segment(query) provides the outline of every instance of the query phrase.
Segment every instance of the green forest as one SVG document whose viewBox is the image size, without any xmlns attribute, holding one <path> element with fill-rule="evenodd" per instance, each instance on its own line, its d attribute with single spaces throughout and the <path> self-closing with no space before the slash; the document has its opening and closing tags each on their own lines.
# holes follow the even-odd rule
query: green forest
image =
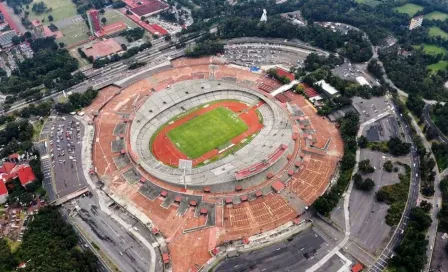
<svg viewBox="0 0 448 272">
<path fill-rule="evenodd" d="M 35 214 L 28 225 L 28 228 L 24 234 L 22 243 L 16 252 L 11 252 L 5 240 L 0 239 L 0 271 L 15 271 L 16 267 L 21 263 L 26 263 L 26 267 L 20 271 L 37 271 L 56 272 L 65 271 L 82 272 L 97 271 L 97 258 L 92 252 L 78 246 L 78 238 L 74 230 L 69 224 L 65 222 L 61 215 L 55 207 L 43 207 L 36 216 Z"/>
</svg>

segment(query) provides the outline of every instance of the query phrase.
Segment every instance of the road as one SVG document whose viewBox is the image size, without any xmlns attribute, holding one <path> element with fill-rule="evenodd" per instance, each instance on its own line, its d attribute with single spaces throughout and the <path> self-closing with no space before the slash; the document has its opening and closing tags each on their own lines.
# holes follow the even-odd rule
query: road
<svg viewBox="0 0 448 272">
<path fill-rule="evenodd" d="M 96 248 L 98 247 L 101 251 L 105 253 L 108 257 L 120 271 L 131 271 L 140 272 L 148 271 L 151 262 L 149 250 L 124 228 L 118 224 L 107 214 L 100 209 L 97 200 L 96 192 L 93 192 L 94 196 L 90 197 L 82 197 L 65 204 L 61 208 L 65 214 L 71 214 L 70 218 L 70 222 L 86 236 L 89 237 L 89 241 L 94 243 Z M 134 227 L 145 232 L 145 227 L 140 225 L 138 221 L 128 218 L 127 220 L 133 222 Z"/>
<path fill-rule="evenodd" d="M 411 143 L 411 166 L 411 179 L 408 197 L 404 211 L 402 217 L 391 238 L 388 244 L 383 251 L 380 256 L 372 267 L 368 270 L 374 272 L 379 272 L 384 270 L 387 266 L 388 261 L 394 254 L 393 249 L 399 245 L 404 237 L 404 231 L 409 221 L 409 215 L 412 208 L 416 206 L 419 195 L 419 184 L 420 180 L 418 175 L 419 171 L 419 158 L 416 147 L 412 140 L 409 125 L 403 117 L 399 112 L 397 106 L 392 102 L 395 111 L 399 117 L 403 126 L 402 128 L 405 135 L 406 141 Z"/>
<path fill-rule="evenodd" d="M 430 116 L 430 110 L 431 106 L 430 104 L 426 104 L 423 110 L 423 115 L 422 115 L 426 124 L 430 126 L 433 130 L 437 131 L 437 132 L 439 136 L 440 140 L 447 144 L 448 144 L 448 139 L 433 122 Z M 425 138 L 424 136 L 423 138 Z"/>
<path fill-rule="evenodd" d="M 428 271 L 430 267 L 436 237 L 437 233 L 438 221 L 438 213 L 441 206 L 442 200 L 442 196 L 439 185 L 441 178 L 441 176 L 438 170 L 437 165 L 434 169 L 436 174 L 434 182 L 434 196 L 429 200 L 424 197 L 421 197 L 434 204 L 430 214 L 432 221 L 431 225 L 428 230 L 427 236 L 429 243 L 427 250 L 427 259 L 428 261 L 425 267 L 424 271 Z M 431 145 L 426 139 L 420 128 L 415 120 L 413 118 L 412 124 L 415 129 L 421 138 L 426 149 L 430 151 L 431 149 Z M 435 160 L 434 156 L 431 152 L 431 157 Z M 429 117 L 428 111 L 426 113 Z"/>
</svg>

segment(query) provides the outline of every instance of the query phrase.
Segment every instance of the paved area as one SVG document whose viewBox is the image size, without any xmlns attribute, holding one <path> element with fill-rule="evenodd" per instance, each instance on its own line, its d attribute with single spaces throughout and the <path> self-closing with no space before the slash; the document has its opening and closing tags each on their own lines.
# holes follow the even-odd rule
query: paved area
<svg viewBox="0 0 448 272">
<path fill-rule="evenodd" d="M 392 137 L 401 137 L 401 131 L 399 125 L 395 116 L 388 116 L 381 119 L 365 127 L 363 134 L 369 141 L 377 142 L 380 141 L 388 141 Z"/>
<path fill-rule="evenodd" d="M 285 241 L 266 247 L 262 249 L 242 254 L 238 257 L 227 259 L 217 266 L 215 272 L 234 271 L 238 271 L 242 272 L 249 271 L 304 271 L 323 255 L 330 246 L 329 242 L 326 239 L 318 230 L 313 229 L 309 229 Z M 343 265 L 336 257 L 318 271 L 336 271 Z"/>
<path fill-rule="evenodd" d="M 225 51 L 224 56 L 229 62 L 248 67 L 253 66 L 259 67 L 262 66 L 276 64 L 282 65 L 288 68 L 298 65 L 302 65 L 308 55 L 311 51 L 283 45 L 256 43 L 245 43 L 243 44 L 229 44 L 225 46 Z"/>
<path fill-rule="evenodd" d="M 83 138 L 84 128 L 76 119 L 70 116 L 57 116 L 54 120 L 48 121 L 44 128 L 44 131 L 48 131 L 48 126 L 50 131 L 48 145 L 50 158 L 54 173 L 55 191 L 56 198 L 60 198 L 76 191 L 86 186 L 86 181 L 82 171 L 81 148 L 81 142 Z"/>
<path fill-rule="evenodd" d="M 404 172 L 403 167 L 396 165 L 393 167 L 398 167 L 401 171 L 390 173 L 382 169 L 383 163 L 392 158 L 390 158 L 380 152 L 372 151 L 368 149 L 361 149 L 360 160 L 370 159 L 371 165 L 376 168 L 375 172 L 370 174 L 363 174 L 363 178 L 372 178 L 376 185 L 372 192 L 367 193 L 359 190 L 353 190 L 350 196 L 350 213 L 351 237 L 365 250 L 369 252 L 373 255 L 377 255 L 386 244 L 392 228 L 385 223 L 385 218 L 389 205 L 376 201 L 375 194 L 382 186 L 389 185 L 399 182 L 398 174 Z"/>
<path fill-rule="evenodd" d="M 440 272 L 447 271 L 448 269 L 448 255 L 446 252 L 445 247 L 447 246 L 448 242 L 448 238 L 444 233 L 438 232 L 435 239 L 435 245 L 434 243 L 432 259 L 430 266 L 430 269 L 433 269 L 433 271 Z"/>
<path fill-rule="evenodd" d="M 385 112 L 391 108 L 390 102 L 383 97 L 373 97 L 370 99 L 365 99 L 358 97 L 353 97 L 353 105 L 360 115 L 360 123 L 366 122 L 366 121 L 376 117 L 380 114 Z"/>
<path fill-rule="evenodd" d="M 62 207 L 66 214 L 71 213 L 71 220 L 83 233 L 87 233 L 89 240 L 106 253 L 115 265 L 122 271 L 147 271 L 150 263 L 150 254 L 147 248 L 140 243 L 134 236 L 130 235 L 128 231 L 115 222 L 110 216 L 105 213 L 98 207 L 94 197 L 81 197 L 66 204 Z M 127 222 L 133 222 L 133 228 L 145 233 L 146 227 L 139 224 L 135 219 L 129 218 L 125 214 L 121 214 Z M 154 242 L 150 235 L 145 235 L 145 239 L 151 239 L 150 242 Z M 161 271 L 161 263 L 156 271 Z"/>
</svg>

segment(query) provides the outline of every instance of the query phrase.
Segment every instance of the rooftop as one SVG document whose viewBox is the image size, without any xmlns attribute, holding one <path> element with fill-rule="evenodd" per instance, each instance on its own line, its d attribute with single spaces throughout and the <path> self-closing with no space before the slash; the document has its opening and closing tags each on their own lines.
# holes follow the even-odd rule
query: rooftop
<svg viewBox="0 0 448 272">
<path fill-rule="evenodd" d="M 334 95 L 340 93 L 334 87 L 327 83 L 326 82 L 325 80 L 321 80 L 315 83 L 320 86 L 326 92 L 331 95 Z"/>
<path fill-rule="evenodd" d="M 100 37 L 103 36 L 113 35 L 114 34 L 122 31 L 127 30 L 127 26 L 124 22 L 120 21 L 115 23 L 114 23 L 104 26 L 98 34 Z"/>
<path fill-rule="evenodd" d="M 134 8 L 131 9 L 132 12 L 139 16 L 143 16 L 157 12 L 165 9 L 168 8 L 168 5 L 162 2 L 155 0 L 149 0 L 147 4 L 138 6 Z"/>
<path fill-rule="evenodd" d="M 114 40 L 112 39 L 105 39 L 107 40 L 100 41 L 93 44 L 89 47 L 83 49 L 84 53 L 89 57 L 91 56 L 95 58 L 99 58 L 111 55 L 118 52 L 122 50 L 121 46 Z"/>
</svg>

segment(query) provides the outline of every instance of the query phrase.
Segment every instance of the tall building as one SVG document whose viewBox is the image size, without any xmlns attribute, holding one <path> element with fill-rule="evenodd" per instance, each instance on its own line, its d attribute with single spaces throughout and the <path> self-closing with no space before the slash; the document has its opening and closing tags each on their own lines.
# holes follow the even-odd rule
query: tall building
<svg viewBox="0 0 448 272">
<path fill-rule="evenodd" d="M 409 30 L 412 30 L 421 26 L 423 22 L 424 17 L 422 16 L 424 15 L 419 15 L 421 16 L 417 16 L 411 19 L 409 27 Z"/>
<path fill-rule="evenodd" d="M 101 31 L 100 21 L 98 11 L 93 9 L 87 12 L 87 16 L 90 28 L 91 35 L 96 35 L 94 34 L 100 31 Z"/>
</svg>

